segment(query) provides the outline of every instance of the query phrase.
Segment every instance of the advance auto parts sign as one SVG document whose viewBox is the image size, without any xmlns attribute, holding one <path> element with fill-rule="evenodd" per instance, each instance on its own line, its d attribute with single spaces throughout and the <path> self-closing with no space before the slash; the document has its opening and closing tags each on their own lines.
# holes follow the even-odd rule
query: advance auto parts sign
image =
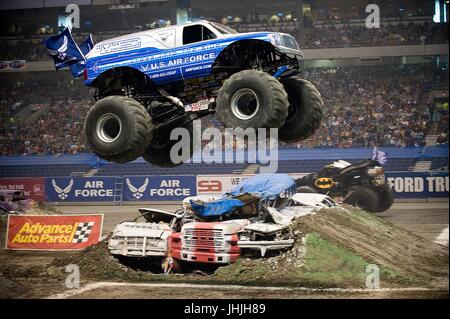
<svg viewBox="0 0 450 319">
<path fill-rule="evenodd" d="M 103 215 L 9 215 L 8 220 L 6 246 L 7 249 L 24 250 L 80 250 L 99 242 L 102 230 Z"/>
</svg>

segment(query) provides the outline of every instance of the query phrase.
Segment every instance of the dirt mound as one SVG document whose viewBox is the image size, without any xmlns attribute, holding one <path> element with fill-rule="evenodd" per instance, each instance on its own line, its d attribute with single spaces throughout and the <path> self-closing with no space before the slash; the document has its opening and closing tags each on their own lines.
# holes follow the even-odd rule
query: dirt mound
<svg viewBox="0 0 450 319">
<path fill-rule="evenodd" d="M 367 275 L 366 268 L 369 264 L 377 264 L 380 270 L 380 281 L 383 287 L 426 285 L 437 287 L 445 286 L 448 280 L 448 249 L 393 225 L 373 215 L 346 205 L 344 210 L 331 210 L 325 209 L 313 215 L 307 215 L 297 220 L 293 227 L 296 240 L 293 248 L 275 257 L 259 259 L 240 258 L 237 263 L 219 269 L 214 276 L 219 280 L 229 280 L 253 283 L 264 283 L 294 285 L 338 287 L 365 287 Z"/>
<path fill-rule="evenodd" d="M 333 210 L 322 210 L 318 214 L 305 216 L 298 221 L 300 226 L 318 233 L 325 239 L 342 247 L 346 248 L 365 259 L 380 265 L 386 266 L 399 273 L 423 282 L 428 282 L 435 279 L 444 278 L 447 282 L 448 274 L 448 248 L 430 241 L 405 230 L 399 228 L 373 215 L 347 205 L 340 213 Z"/>
</svg>

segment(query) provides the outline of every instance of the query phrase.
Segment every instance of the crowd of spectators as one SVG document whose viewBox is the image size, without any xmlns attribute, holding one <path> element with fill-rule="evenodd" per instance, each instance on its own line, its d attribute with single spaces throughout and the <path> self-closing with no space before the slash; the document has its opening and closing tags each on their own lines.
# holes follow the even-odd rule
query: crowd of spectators
<svg viewBox="0 0 450 319">
<path fill-rule="evenodd" d="M 325 26 L 315 26 L 312 30 L 308 30 L 305 34 L 303 42 L 301 42 L 301 47 L 310 49 L 317 48 L 357 47 L 360 46 L 382 46 L 405 45 L 442 44 L 448 43 L 448 24 L 435 24 L 425 23 L 423 24 L 403 23 L 397 24 L 383 24 L 378 28 L 373 28 L 369 29 L 364 25 L 350 25 L 348 24 L 340 26 L 333 25 Z"/>
<path fill-rule="evenodd" d="M 316 25 L 305 29 L 302 35 L 295 22 L 265 22 L 256 27 L 244 23 L 230 24 L 230 26 L 241 32 L 256 31 L 271 31 L 288 33 L 295 37 L 303 49 L 348 47 L 369 46 L 404 45 L 437 44 L 448 44 L 448 23 L 432 24 L 427 22 L 423 24 L 403 23 L 396 24 L 382 23 L 380 28 L 367 29 L 364 25 L 352 24 L 338 24 Z M 31 39 L 11 40 L 5 40 L 0 47 L 0 60 L 45 60 L 50 58 L 43 44 L 43 39 L 49 35 Z M 135 29 L 130 31 L 100 32 L 94 34 L 95 41 L 100 41 L 129 33 L 135 32 Z M 79 43 L 85 40 L 88 34 L 78 34 L 74 39 Z"/>
<path fill-rule="evenodd" d="M 314 136 L 307 141 L 298 144 L 299 147 L 343 147 L 380 145 L 393 146 L 423 146 L 425 137 L 432 127 L 433 123 L 439 126 L 439 133 L 448 134 L 448 110 L 440 109 L 436 116 L 430 117 L 424 104 L 429 93 L 435 85 L 448 84 L 448 73 L 439 70 L 430 64 L 419 65 L 353 66 L 308 71 L 306 78 L 312 81 L 321 93 L 325 103 L 325 110 L 322 124 Z"/>
<path fill-rule="evenodd" d="M 316 85 L 324 100 L 324 114 L 321 126 L 312 137 L 297 144 L 284 146 L 304 148 L 309 147 L 346 147 L 379 145 L 398 146 L 424 146 L 424 138 L 434 128 L 439 138 L 439 143 L 448 143 L 448 102 L 439 104 L 431 116 L 424 100 L 435 84 L 441 86 L 448 84 L 448 74 L 439 71 L 430 64 L 417 65 L 351 66 L 327 68 L 307 69 L 305 77 Z M 92 93 L 80 81 L 72 79 L 68 73 L 67 78 L 51 81 L 47 79 L 42 81 L 35 80 L 19 81 L 5 85 L 0 91 L 0 155 L 27 154 L 71 154 L 89 151 L 83 132 L 83 123 L 89 108 L 93 104 Z M 41 113 L 21 120 L 16 120 L 19 111 L 25 106 L 31 104 L 35 106 L 35 111 Z M 216 117 L 212 116 L 203 119 L 202 127 L 223 127 Z M 234 145 L 239 149 L 245 145 Z"/>
<path fill-rule="evenodd" d="M 0 108 L 1 120 L 0 127 L 0 155 L 27 155 L 60 154 L 64 153 L 71 154 L 89 151 L 84 140 L 83 131 L 84 118 L 89 108 L 93 103 L 89 90 L 79 81 L 73 80 L 68 80 L 49 83 L 42 81 L 19 82 L 11 86 L 9 95 L 0 94 Z M 18 118 L 18 108 L 13 106 L 18 103 L 22 106 L 32 105 L 33 113 L 23 119 Z M 41 114 L 32 114 L 39 111 Z"/>
</svg>

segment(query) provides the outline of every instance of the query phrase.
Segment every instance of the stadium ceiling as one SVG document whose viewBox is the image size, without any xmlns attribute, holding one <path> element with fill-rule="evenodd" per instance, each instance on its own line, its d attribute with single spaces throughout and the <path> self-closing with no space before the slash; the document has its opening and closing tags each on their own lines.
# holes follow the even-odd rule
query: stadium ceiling
<svg viewBox="0 0 450 319">
<path fill-rule="evenodd" d="M 64 7 L 69 4 L 86 5 L 90 5 L 93 0 L 16 0 L 12 1 L 0 1 L 0 10 L 7 10 L 26 9 L 30 9 L 50 7 Z"/>
</svg>

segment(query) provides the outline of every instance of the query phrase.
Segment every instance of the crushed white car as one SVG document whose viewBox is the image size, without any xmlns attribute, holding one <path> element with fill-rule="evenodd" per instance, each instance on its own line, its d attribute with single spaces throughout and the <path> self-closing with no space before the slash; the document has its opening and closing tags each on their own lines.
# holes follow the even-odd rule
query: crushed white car
<svg viewBox="0 0 450 319">
<path fill-rule="evenodd" d="M 178 213 L 172 213 L 156 209 L 140 208 L 139 211 L 142 215 L 130 221 L 123 221 L 116 226 L 108 243 L 108 248 L 111 254 L 129 257 L 164 257 L 167 252 L 167 239 L 172 234 L 174 225 L 182 216 Z M 139 219 L 145 219 L 142 221 Z"/>
</svg>

